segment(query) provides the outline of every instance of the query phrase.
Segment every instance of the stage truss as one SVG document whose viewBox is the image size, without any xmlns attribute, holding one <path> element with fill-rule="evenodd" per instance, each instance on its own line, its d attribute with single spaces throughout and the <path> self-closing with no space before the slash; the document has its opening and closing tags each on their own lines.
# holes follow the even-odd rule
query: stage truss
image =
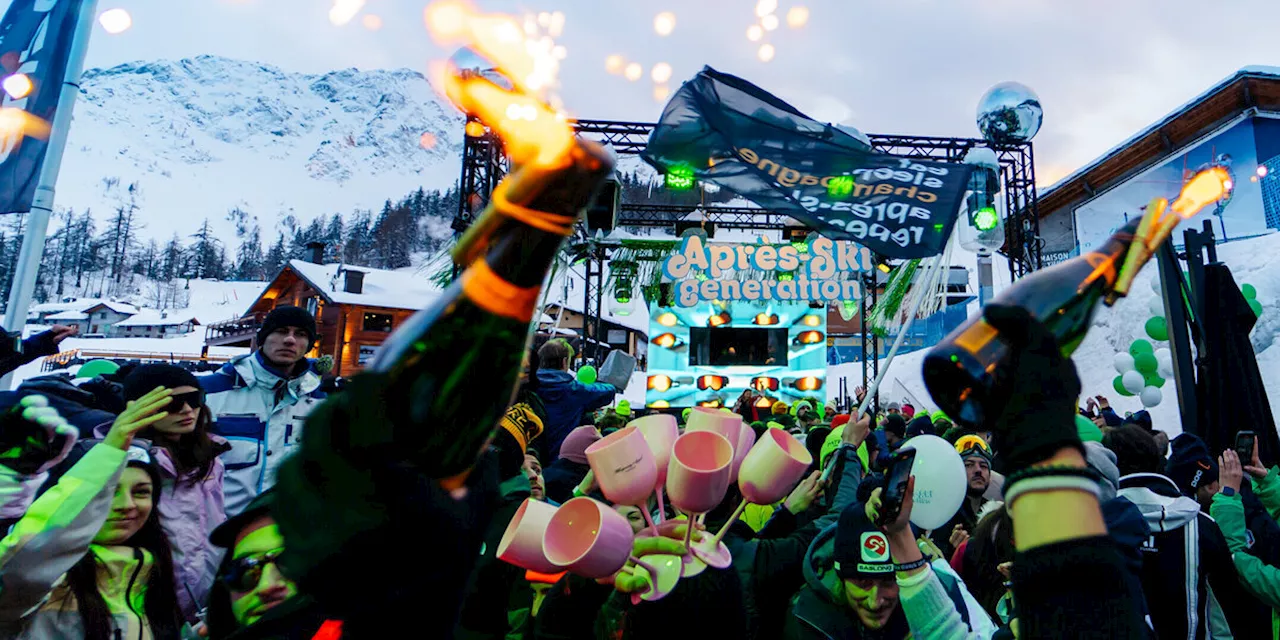
<svg viewBox="0 0 1280 640">
<path fill-rule="evenodd" d="M 1006 244 L 1001 252 L 1008 260 L 1011 277 L 1017 279 L 1041 267 L 1043 242 L 1039 235 L 1039 217 L 1036 194 L 1033 146 L 1030 142 L 996 144 L 980 139 L 868 134 L 873 149 L 890 155 L 959 163 L 972 148 L 985 147 L 994 150 L 1000 164 L 1005 208 Z M 621 202 L 616 225 L 622 227 L 672 227 L 700 208 L 703 222 L 714 224 L 717 228 L 751 230 L 783 230 L 790 217 L 759 208 L 682 205 L 660 205 Z M 452 229 L 463 232 L 488 203 L 491 191 L 510 168 L 497 137 L 487 130 L 480 136 L 465 135 L 460 184 L 460 204 Z M 587 263 L 583 301 L 582 359 L 592 361 L 603 344 L 600 340 L 604 264 L 608 259 L 608 249 L 594 248 L 584 255 Z M 654 125 L 649 123 L 579 119 L 575 124 L 578 136 L 612 146 L 620 157 L 642 154 Z M 863 387 L 878 374 L 878 338 L 863 330 Z M 867 296 L 861 316 L 865 318 L 874 297 Z"/>
</svg>

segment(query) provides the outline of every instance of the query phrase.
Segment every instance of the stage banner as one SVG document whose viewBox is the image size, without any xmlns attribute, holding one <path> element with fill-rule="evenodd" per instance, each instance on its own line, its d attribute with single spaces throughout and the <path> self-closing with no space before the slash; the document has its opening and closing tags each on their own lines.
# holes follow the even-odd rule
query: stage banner
<svg viewBox="0 0 1280 640">
<path fill-rule="evenodd" d="M 16 98 L 7 92 L 0 92 L 0 105 L 6 112 L 12 108 L 24 113 L 5 119 L 9 122 L 22 122 L 24 126 L 4 127 L 0 132 L 0 213 L 30 212 L 47 149 L 48 127 L 56 112 L 69 61 L 70 48 L 84 0 L 13 0 L 0 22 L 0 75 L 6 77 L 20 72 L 31 78 L 32 88 L 28 94 Z"/>
<path fill-rule="evenodd" d="M 966 192 L 971 165 L 895 157 L 873 151 L 865 142 L 838 128 L 812 120 L 787 103 L 744 80 L 707 67 L 673 94 L 650 138 L 643 159 L 672 179 L 699 179 L 726 188 L 773 212 L 790 216 L 831 240 L 850 240 L 891 258 L 921 258 L 941 254 L 951 233 Z"/>
</svg>

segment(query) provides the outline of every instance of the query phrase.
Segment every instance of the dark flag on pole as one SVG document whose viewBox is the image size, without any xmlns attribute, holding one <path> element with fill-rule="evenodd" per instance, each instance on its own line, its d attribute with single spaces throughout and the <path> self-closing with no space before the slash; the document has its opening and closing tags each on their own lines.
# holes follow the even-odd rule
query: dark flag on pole
<svg viewBox="0 0 1280 640">
<path fill-rule="evenodd" d="M 0 108 L 24 111 L 20 118 L 3 118 L 5 122 L 37 123 L 13 127 L 0 127 L 0 213 L 30 212 L 48 145 L 48 125 L 54 118 L 70 58 L 71 45 L 84 0 L 14 0 L 0 21 L 0 76 L 6 79 L 21 72 L 31 80 L 31 90 L 26 95 L 13 96 L 7 91 L 0 92 Z"/>
<path fill-rule="evenodd" d="M 895 157 L 873 151 L 866 141 L 838 128 L 812 120 L 790 105 L 746 81 L 708 67 L 674 93 L 650 139 L 643 159 L 667 175 L 667 182 L 704 180 L 734 192 L 765 208 L 801 221 L 828 238 L 855 241 L 882 255 L 897 258 L 921 258 L 941 254 L 954 227 L 972 167 L 968 165 Z"/>
</svg>

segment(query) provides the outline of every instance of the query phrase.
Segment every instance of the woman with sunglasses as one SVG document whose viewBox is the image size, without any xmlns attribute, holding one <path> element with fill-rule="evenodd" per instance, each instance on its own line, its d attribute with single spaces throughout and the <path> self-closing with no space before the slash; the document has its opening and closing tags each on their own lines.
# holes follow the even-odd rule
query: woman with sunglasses
<svg viewBox="0 0 1280 640">
<path fill-rule="evenodd" d="M 69 457 L 52 470 L 43 494 L 26 509 L 25 514 L 0 545 L 0 637 L 24 640 L 70 639 L 109 640 L 124 638 L 147 640 L 175 640 L 191 633 L 178 608 L 171 551 L 160 523 L 160 474 L 149 452 L 133 440 L 139 431 L 166 417 L 171 392 L 158 388 L 130 403 L 106 432 L 104 440 L 79 442 Z"/>
<path fill-rule="evenodd" d="M 195 376 L 184 369 L 170 364 L 150 364 L 137 367 L 122 381 L 124 400 L 135 401 L 150 389 L 162 387 L 171 391 L 171 400 L 165 408 L 166 414 L 138 435 L 148 442 L 163 480 L 157 488 L 162 494 L 161 523 L 173 549 L 179 602 L 186 621 L 195 623 L 211 589 L 222 553 L 209 542 L 209 534 L 225 520 L 223 484 L 224 465 L 218 456 L 230 448 L 225 440 L 208 432 L 210 413 L 205 406 L 203 393 Z M 105 435 L 107 425 L 102 425 L 96 435 Z"/>
</svg>

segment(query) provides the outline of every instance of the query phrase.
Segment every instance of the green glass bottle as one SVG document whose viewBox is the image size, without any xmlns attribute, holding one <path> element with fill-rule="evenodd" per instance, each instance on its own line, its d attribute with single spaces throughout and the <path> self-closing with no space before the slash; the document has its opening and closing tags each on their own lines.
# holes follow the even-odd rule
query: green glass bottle
<svg viewBox="0 0 1280 640">
<path fill-rule="evenodd" d="M 506 216 L 487 210 L 475 227 L 485 229 L 477 242 L 470 233 L 459 246 L 461 251 L 483 252 L 434 303 L 415 314 L 389 337 L 366 372 L 385 377 L 385 410 L 394 431 L 388 440 L 411 457 L 414 467 L 450 488 L 460 485 L 512 400 L 532 334 L 531 323 L 543 282 L 565 237 L 523 216 Z M 495 202 L 502 197 L 517 207 L 570 223 L 591 203 L 595 193 L 614 166 L 611 154 L 595 143 L 580 140 L 572 151 L 573 163 L 566 168 L 550 170 L 526 166 L 509 175 L 495 193 Z"/>
<path fill-rule="evenodd" d="M 1112 292 L 1140 221 L 1136 219 L 1120 229 L 1099 247 L 1085 254 L 1026 276 L 995 298 L 991 303 L 1022 307 L 1039 320 L 1058 338 L 1063 354 L 1069 356 L 1084 339 L 1099 302 Z M 923 372 L 926 386 L 938 406 L 958 424 L 973 428 L 987 426 L 989 401 L 995 381 L 992 374 L 1010 351 L 997 330 L 985 321 L 980 312 L 955 330 L 926 355 Z"/>
</svg>

